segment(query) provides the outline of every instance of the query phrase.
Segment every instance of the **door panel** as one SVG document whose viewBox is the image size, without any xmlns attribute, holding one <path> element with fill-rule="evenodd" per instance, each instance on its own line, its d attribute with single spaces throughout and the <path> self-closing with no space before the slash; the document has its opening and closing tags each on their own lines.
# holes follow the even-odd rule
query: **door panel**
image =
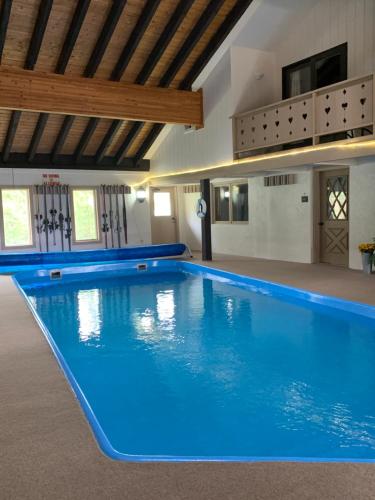
<svg viewBox="0 0 375 500">
<path fill-rule="evenodd" d="M 323 172 L 320 175 L 320 198 L 321 202 L 320 213 L 320 258 L 321 262 L 342 266 L 348 266 L 349 206 L 349 171 L 346 169 Z"/>
<path fill-rule="evenodd" d="M 153 244 L 173 243 L 177 242 L 177 224 L 176 217 L 175 194 L 175 188 L 151 188 L 151 219 L 152 241 Z"/>
</svg>

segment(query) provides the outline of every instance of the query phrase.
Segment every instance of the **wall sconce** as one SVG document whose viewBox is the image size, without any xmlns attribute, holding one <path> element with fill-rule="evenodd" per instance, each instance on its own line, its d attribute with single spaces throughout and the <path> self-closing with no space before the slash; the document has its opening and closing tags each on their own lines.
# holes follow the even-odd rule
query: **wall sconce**
<svg viewBox="0 0 375 500">
<path fill-rule="evenodd" d="M 142 187 L 140 187 L 140 188 L 136 190 L 136 200 L 141 203 L 143 203 L 145 201 L 146 197 L 146 190 Z"/>
</svg>

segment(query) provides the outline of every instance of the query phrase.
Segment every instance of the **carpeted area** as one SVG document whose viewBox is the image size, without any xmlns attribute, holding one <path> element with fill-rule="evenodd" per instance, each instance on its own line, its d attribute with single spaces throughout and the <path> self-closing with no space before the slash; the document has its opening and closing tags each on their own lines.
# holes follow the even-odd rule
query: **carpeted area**
<svg viewBox="0 0 375 500">
<path fill-rule="evenodd" d="M 200 500 L 281 499 L 290 500 L 319 499 L 373 499 L 375 489 L 375 464 L 237 463 L 166 463 L 142 464 L 115 462 L 103 455 L 99 450 L 83 415 L 44 337 L 11 279 L 0 276 L 0 303 L 1 307 L 0 338 L 0 498 L 8 500 L 19 499 L 63 499 Z M 358 272 L 318 265 L 313 266 L 218 256 L 211 265 L 243 274 L 249 274 L 355 300 L 375 304 L 375 276 L 365 276 Z"/>
</svg>

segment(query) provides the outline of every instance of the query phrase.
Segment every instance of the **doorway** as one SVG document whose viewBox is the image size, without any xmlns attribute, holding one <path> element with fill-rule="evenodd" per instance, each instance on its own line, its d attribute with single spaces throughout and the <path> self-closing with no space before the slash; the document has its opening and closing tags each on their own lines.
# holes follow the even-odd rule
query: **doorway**
<svg viewBox="0 0 375 500">
<path fill-rule="evenodd" d="M 177 225 L 175 188 L 171 187 L 153 187 L 151 190 L 151 201 L 150 205 L 151 211 L 151 228 L 152 244 L 177 243 Z"/>
<path fill-rule="evenodd" d="M 340 169 L 320 172 L 320 212 L 319 229 L 320 251 L 320 262 L 341 266 L 348 267 L 349 256 L 349 169 Z"/>
</svg>

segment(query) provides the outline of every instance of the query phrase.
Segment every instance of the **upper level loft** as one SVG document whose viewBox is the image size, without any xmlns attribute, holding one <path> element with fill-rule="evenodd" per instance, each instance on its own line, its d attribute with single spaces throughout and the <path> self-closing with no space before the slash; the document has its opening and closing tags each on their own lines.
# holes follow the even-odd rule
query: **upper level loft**
<svg viewBox="0 0 375 500">
<path fill-rule="evenodd" d="M 347 45 L 344 44 L 305 60 L 300 61 L 282 69 L 283 95 L 284 99 L 259 108 L 233 115 L 233 149 L 234 159 L 238 159 L 285 150 L 336 142 L 358 142 L 374 138 L 374 73 L 347 79 Z"/>
</svg>

